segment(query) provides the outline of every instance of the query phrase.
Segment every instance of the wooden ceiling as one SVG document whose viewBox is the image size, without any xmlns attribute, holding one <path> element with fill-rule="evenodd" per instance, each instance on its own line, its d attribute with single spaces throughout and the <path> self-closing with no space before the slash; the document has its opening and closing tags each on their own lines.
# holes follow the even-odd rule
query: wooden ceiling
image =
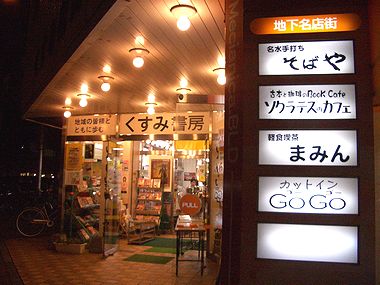
<svg viewBox="0 0 380 285">
<path fill-rule="evenodd" d="M 207 104 L 188 104 L 178 103 L 176 90 L 182 77 L 188 78 L 191 97 L 200 96 L 212 98 L 216 95 L 224 95 L 224 86 L 219 85 L 216 81 L 217 76 L 212 70 L 218 67 L 218 56 L 225 56 L 225 26 L 224 19 L 225 13 L 224 0 L 207 1 L 203 0 L 180 1 L 194 6 L 197 10 L 197 14 L 190 18 L 191 26 L 188 31 L 180 31 L 176 25 L 176 19 L 170 11 L 171 6 L 178 5 L 178 1 L 170 0 L 121 0 L 116 2 L 86 39 L 61 69 L 26 113 L 26 117 L 62 117 L 66 97 L 72 99 L 73 115 L 146 112 L 147 108 L 145 104 L 149 93 L 155 93 L 157 105 L 156 112 L 193 111 L 203 111 L 223 108 L 223 105 Z M 144 47 L 149 50 L 149 54 L 144 56 L 145 64 L 140 70 L 132 66 L 133 54 L 128 51 L 136 46 L 135 37 L 141 34 L 145 40 Z M 101 81 L 97 77 L 104 74 L 102 68 L 106 63 L 112 67 L 111 76 L 115 77 L 111 82 L 111 90 L 106 93 L 100 89 Z M 83 108 L 79 106 L 79 97 L 81 83 L 87 83 L 89 90 L 88 106 Z"/>
</svg>

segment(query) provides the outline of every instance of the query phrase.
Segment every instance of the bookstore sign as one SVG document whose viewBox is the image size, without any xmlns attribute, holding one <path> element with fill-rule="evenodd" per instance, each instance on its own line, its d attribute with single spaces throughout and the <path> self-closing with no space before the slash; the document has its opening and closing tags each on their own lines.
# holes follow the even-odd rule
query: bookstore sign
<svg viewBox="0 0 380 285">
<path fill-rule="evenodd" d="M 162 134 L 205 134 L 209 133 L 209 128 L 210 120 L 208 112 L 195 112 L 191 113 L 159 113 L 151 115 L 147 114 L 124 114 L 120 115 L 120 133 L 126 135 L 126 134 L 133 135 Z"/>
</svg>

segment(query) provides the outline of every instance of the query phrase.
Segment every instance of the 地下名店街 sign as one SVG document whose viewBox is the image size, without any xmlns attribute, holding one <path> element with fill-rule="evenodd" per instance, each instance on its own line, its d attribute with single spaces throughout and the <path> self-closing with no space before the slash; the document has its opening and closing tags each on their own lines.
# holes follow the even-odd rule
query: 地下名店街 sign
<svg viewBox="0 0 380 285">
<path fill-rule="evenodd" d="M 298 213 L 329 214 L 358 214 L 358 178 L 318 177 L 262 177 L 259 177 L 259 199 L 258 210 L 262 212 L 275 212 Z"/>
<path fill-rule="evenodd" d="M 259 87 L 259 106 L 260 119 L 356 119 L 355 86 L 352 84 L 336 85 L 286 85 L 264 86 Z"/>
<path fill-rule="evenodd" d="M 334 32 L 353 31 L 359 28 L 360 24 L 360 19 L 358 15 L 349 13 L 344 14 L 333 14 L 315 15 L 274 17 L 266 18 L 258 18 L 253 20 L 250 25 L 251 31 L 255 34 L 261 35 L 268 34 L 282 34 L 305 33 L 317 33 Z"/>
<path fill-rule="evenodd" d="M 116 115 L 100 115 L 98 116 L 72 116 L 68 118 L 67 131 L 67 136 L 84 136 L 107 135 L 116 135 Z"/>
<path fill-rule="evenodd" d="M 341 41 L 325 41 L 303 42 L 291 42 L 271 43 L 259 44 L 259 75 L 302 75 L 325 74 L 351 74 L 355 72 L 354 67 L 354 63 L 353 40 L 343 40 Z"/>
<path fill-rule="evenodd" d="M 192 113 L 159 113 L 151 115 L 147 114 L 120 114 L 120 133 L 123 134 L 137 135 L 156 134 L 200 134 L 209 133 L 209 127 L 210 121 L 208 112 L 196 112 Z"/>
<path fill-rule="evenodd" d="M 357 134 L 355 130 L 261 130 L 259 133 L 259 165 L 302 165 L 325 166 L 357 166 Z"/>
</svg>

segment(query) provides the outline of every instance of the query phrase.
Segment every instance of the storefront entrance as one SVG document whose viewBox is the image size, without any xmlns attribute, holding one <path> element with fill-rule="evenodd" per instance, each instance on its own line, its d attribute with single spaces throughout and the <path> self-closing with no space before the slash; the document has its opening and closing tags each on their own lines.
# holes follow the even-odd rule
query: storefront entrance
<svg viewBox="0 0 380 285">
<path fill-rule="evenodd" d="M 175 227 L 179 214 L 190 214 L 206 224 L 210 223 L 210 151 L 210 145 L 208 140 L 121 140 L 111 139 L 107 141 L 67 141 L 65 149 L 65 191 L 62 196 L 63 206 L 63 231 L 70 242 L 81 243 L 86 243 L 89 251 L 96 253 L 102 252 L 105 257 L 113 254 L 118 250 L 119 237 L 126 238 L 129 244 L 142 244 L 162 234 L 174 234 Z M 183 199 L 193 196 L 199 203 L 188 202 Z M 194 212 L 188 212 L 184 205 L 192 209 L 197 208 Z"/>
</svg>

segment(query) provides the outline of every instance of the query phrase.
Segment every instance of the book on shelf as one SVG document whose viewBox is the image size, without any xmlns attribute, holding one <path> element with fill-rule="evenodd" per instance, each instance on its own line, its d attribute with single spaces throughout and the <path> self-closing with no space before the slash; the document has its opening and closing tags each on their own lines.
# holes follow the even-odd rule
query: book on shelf
<svg viewBox="0 0 380 285">
<path fill-rule="evenodd" d="M 160 188 L 161 183 L 161 179 L 153 179 L 153 182 L 152 187 L 155 188 Z"/>
<path fill-rule="evenodd" d="M 92 226 L 88 226 L 86 227 L 88 231 L 91 235 L 95 235 L 97 232 L 97 230 Z"/>
<path fill-rule="evenodd" d="M 88 196 L 78 196 L 77 198 L 79 205 L 81 208 L 92 205 L 94 204 L 92 198 Z"/>
<path fill-rule="evenodd" d="M 144 178 L 138 178 L 138 187 L 144 187 Z"/>
<path fill-rule="evenodd" d="M 138 201 L 138 203 L 136 207 L 136 210 L 144 210 L 145 209 L 145 205 L 144 201 Z"/>
<path fill-rule="evenodd" d="M 79 229 L 78 232 L 79 237 L 84 241 L 88 241 L 90 238 L 89 234 L 85 231 L 87 230 L 81 229 Z"/>
<path fill-rule="evenodd" d="M 147 178 L 145 179 L 144 180 L 144 187 L 150 187 L 148 188 L 152 187 L 152 180 Z"/>
</svg>

